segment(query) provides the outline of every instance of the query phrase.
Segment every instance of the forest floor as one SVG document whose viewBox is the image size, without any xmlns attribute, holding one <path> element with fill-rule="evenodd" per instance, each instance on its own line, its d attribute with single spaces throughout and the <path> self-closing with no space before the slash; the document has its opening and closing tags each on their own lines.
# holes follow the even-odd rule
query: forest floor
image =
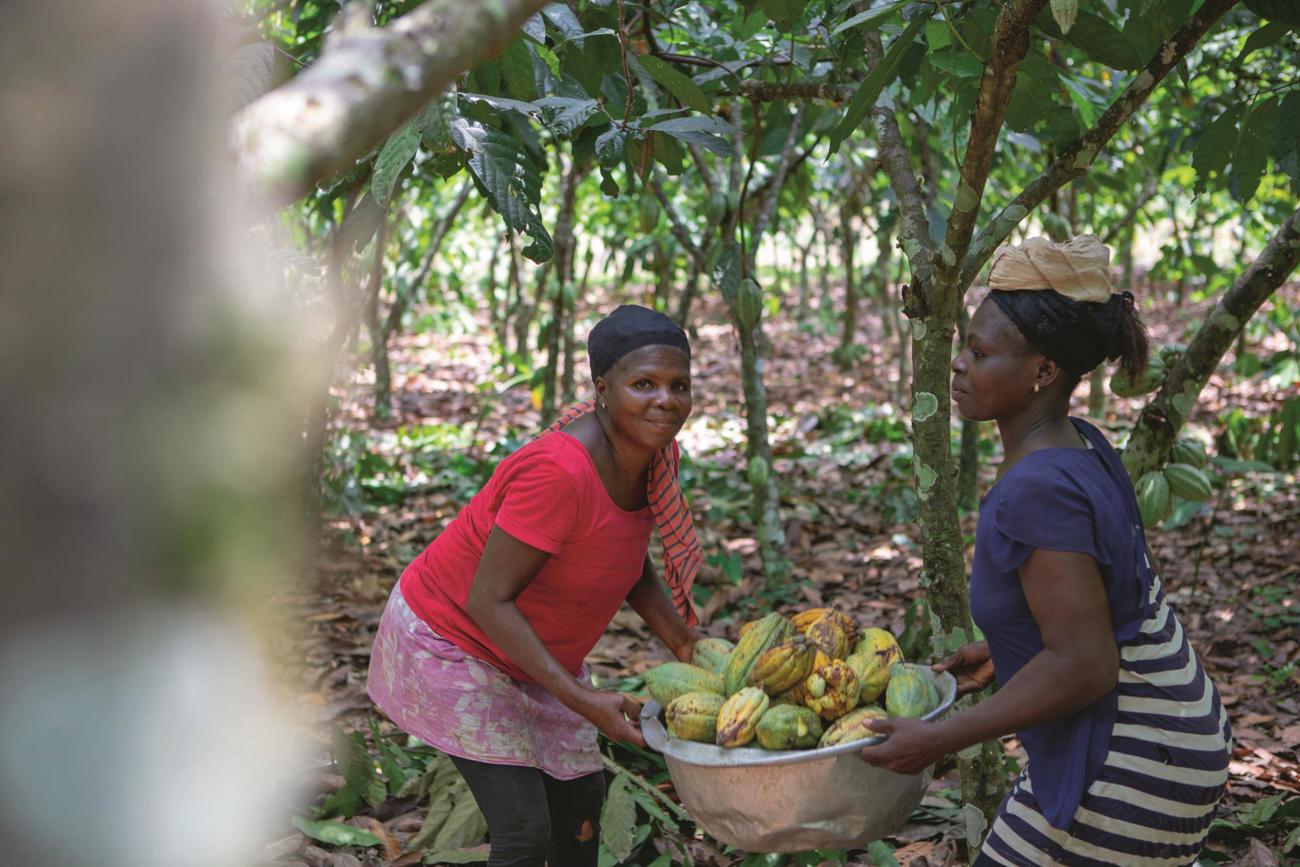
<svg viewBox="0 0 1300 867">
<path fill-rule="evenodd" d="M 763 588 L 743 482 L 743 425 L 738 350 L 719 309 L 704 309 L 694 343 L 695 412 L 679 439 L 692 459 L 683 479 L 708 559 L 697 584 L 707 633 L 734 638 L 740 624 L 771 607 L 787 610 L 834 602 L 866 624 L 903 632 L 908 608 L 922 593 L 905 412 L 898 407 L 898 338 L 881 333 L 877 317 L 857 336 L 866 353 L 847 373 L 829 359 L 839 337 L 817 322 L 801 328 L 787 317 L 767 324 L 771 350 L 765 371 L 793 578 L 785 588 Z M 396 414 L 378 420 L 365 371 L 341 389 L 329 470 L 340 482 L 314 573 L 275 599 L 287 626 L 267 647 L 318 754 L 306 807 L 350 784 L 346 769 L 331 761 L 331 731 L 363 731 L 368 746 L 394 733 L 365 697 L 365 681 L 370 645 L 382 606 L 401 570 L 440 530 L 503 454 L 542 426 L 525 384 L 499 391 L 500 374 L 484 329 L 400 338 L 392 347 Z M 1300 611 L 1296 589 L 1300 560 L 1300 505 L 1294 475 L 1239 471 L 1221 476 L 1214 500 L 1149 534 L 1170 599 L 1228 708 L 1236 740 L 1229 789 L 1205 861 L 1257 866 L 1299 863 L 1284 853 L 1300 814 Z M 331 845 L 290 830 L 263 853 L 264 864 L 323 866 L 420 864 L 419 852 L 404 853 L 431 811 L 422 793 L 381 791 L 355 812 L 333 811 L 380 845 Z M 922 809 L 889 843 L 895 863 L 908 867 L 964 865 L 954 807 L 955 768 L 942 764 Z M 625 605 L 588 659 L 600 683 L 619 685 L 669 656 Z M 1261 380 L 1215 377 L 1203 394 L 1191 426 L 1212 435 L 1221 429 L 1220 414 L 1231 408 L 1266 417 L 1286 395 Z M 822 863 L 822 856 L 792 861 L 746 858 L 701 835 L 683 843 L 694 864 Z M 1175 341 L 1203 310 L 1164 302 L 1147 316 L 1156 344 Z M 1108 396 L 1107 414 L 1096 422 L 1120 441 L 1141 404 Z M 981 490 L 988 488 L 998 460 L 995 429 L 982 429 Z M 654 838 L 634 863 L 678 863 L 668 842 Z M 877 849 L 846 854 L 842 864 L 889 863 Z M 456 841 L 466 858 L 483 857 L 481 839 Z M 1077 413 L 1086 416 L 1087 383 L 1079 386 Z M 968 541 L 974 534 L 974 512 L 962 516 Z M 1255 352 L 1284 349 L 1274 336 Z M 1300 304 L 1294 285 L 1281 303 Z M 1006 740 L 1009 757 L 1019 755 L 1013 738 Z"/>
</svg>

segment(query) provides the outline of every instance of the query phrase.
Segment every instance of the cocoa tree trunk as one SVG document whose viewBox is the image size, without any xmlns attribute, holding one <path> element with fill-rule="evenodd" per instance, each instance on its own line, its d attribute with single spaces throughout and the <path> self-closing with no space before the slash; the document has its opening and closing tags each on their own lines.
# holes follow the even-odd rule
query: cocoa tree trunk
<svg viewBox="0 0 1300 867">
<path fill-rule="evenodd" d="M 1300 212 L 1300 208 L 1289 216 L 1259 255 L 1211 310 L 1188 345 L 1187 351 L 1179 357 L 1168 372 L 1165 383 L 1142 410 L 1124 454 L 1124 464 L 1134 480 L 1164 464 L 1179 431 L 1185 423 L 1207 381 L 1252 316 L 1296 268 L 1300 258 Z"/>
<path fill-rule="evenodd" d="M 857 327 L 858 305 L 858 295 L 855 255 L 856 249 L 856 239 L 852 223 L 853 204 L 850 199 L 840 213 L 841 248 L 845 275 L 845 301 L 842 317 L 842 329 L 840 342 L 836 355 L 837 364 L 840 370 L 847 371 L 853 366 L 853 344 Z"/>
<path fill-rule="evenodd" d="M 546 357 L 541 408 L 543 422 L 547 424 L 556 417 L 556 406 L 559 388 L 559 371 L 565 331 L 572 327 L 567 314 L 572 304 L 574 292 L 572 284 L 573 261 L 576 243 L 573 234 L 576 191 L 585 173 L 583 164 L 574 159 L 562 178 L 560 191 L 561 201 L 555 227 L 556 253 L 554 259 L 554 283 L 552 291 L 552 313 L 546 336 Z"/>
</svg>

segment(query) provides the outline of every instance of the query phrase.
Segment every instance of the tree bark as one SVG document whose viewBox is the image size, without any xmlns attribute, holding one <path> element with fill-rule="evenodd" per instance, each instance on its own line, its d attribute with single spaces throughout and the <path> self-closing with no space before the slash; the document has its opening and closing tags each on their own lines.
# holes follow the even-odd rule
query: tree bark
<svg viewBox="0 0 1300 867">
<path fill-rule="evenodd" d="M 842 327 L 840 344 L 836 353 L 837 365 L 841 371 L 849 371 L 853 365 L 853 344 L 857 329 L 858 309 L 858 297 L 856 263 L 856 239 L 852 224 L 852 214 L 855 204 L 850 197 L 840 212 L 841 249 L 845 273 L 845 301 L 842 316 Z"/>
<path fill-rule="evenodd" d="M 387 334 L 380 312 L 380 305 L 382 296 L 384 259 L 391 219 L 386 218 L 381 224 L 374 242 L 374 249 L 367 293 L 367 313 L 366 322 L 371 344 L 372 361 L 376 380 L 374 392 L 374 412 L 377 417 L 386 419 L 391 416 L 391 376 L 387 348 Z"/>
<path fill-rule="evenodd" d="M 1203 322 L 1188 346 L 1169 371 L 1165 383 L 1142 410 L 1124 455 L 1125 466 L 1135 481 L 1145 473 L 1159 468 L 1165 463 L 1179 431 L 1183 427 L 1207 381 L 1252 316 L 1296 268 L 1300 260 L 1300 212 L 1299 208 L 1286 220 L 1256 259 L 1222 297 Z"/>
<path fill-rule="evenodd" d="M 572 274 L 576 242 L 573 236 L 575 206 L 577 189 L 585 172 L 585 165 L 574 159 L 563 177 L 560 190 L 561 202 L 555 225 L 556 253 L 554 260 L 554 280 L 551 321 L 546 335 L 546 367 L 544 375 L 541 408 L 543 423 L 548 424 L 557 416 L 556 407 L 559 389 L 559 371 L 565 331 L 569 328 L 567 312 L 573 297 Z"/>
<path fill-rule="evenodd" d="M 993 154 L 1016 77 L 1016 68 L 1028 49 L 1028 28 L 1047 0 L 1013 0 L 1002 7 L 993 32 L 991 58 L 983 73 L 961 172 L 961 178 L 942 244 L 937 248 L 932 244 L 922 196 L 893 110 L 876 107 L 881 157 L 900 205 L 900 236 L 912 269 L 913 285 L 905 291 L 904 308 L 912 322 L 913 377 L 912 398 L 912 433 L 924 562 L 923 580 L 931 612 L 935 655 L 950 652 L 974 639 L 958 515 L 952 454 L 949 380 L 952 349 L 962 291 L 958 285 L 959 271 L 971 239 Z M 967 842 L 976 845 L 1000 802 L 1004 784 L 999 746 L 993 741 L 958 756 L 964 801 L 977 811 L 967 817 Z M 868 34 L 866 48 L 873 68 L 884 54 L 879 33 Z"/>
<path fill-rule="evenodd" d="M 381 29 L 369 26 L 363 19 L 369 11 L 339 20 L 318 60 L 292 80 L 248 105 L 235 116 L 231 126 L 231 145 L 237 165 L 247 184 L 277 205 L 287 204 L 306 194 L 315 183 L 346 170 L 443 90 L 458 73 L 502 50 L 525 20 L 544 6 L 547 0 L 500 0 L 471 4 L 456 0 L 429 0 Z"/>
</svg>

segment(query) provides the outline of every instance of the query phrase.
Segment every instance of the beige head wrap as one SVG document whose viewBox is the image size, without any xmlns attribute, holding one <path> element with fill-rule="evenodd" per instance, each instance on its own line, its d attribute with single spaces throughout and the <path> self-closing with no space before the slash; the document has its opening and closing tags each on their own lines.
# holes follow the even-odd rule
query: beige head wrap
<svg viewBox="0 0 1300 867">
<path fill-rule="evenodd" d="M 1021 245 L 1001 245 L 993 255 L 988 280 L 990 288 L 1006 291 L 1051 289 L 1073 300 L 1102 303 L 1107 302 L 1113 291 L 1108 275 L 1110 251 L 1095 235 L 1081 235 L 1062 245 L 1042 237 L 1029 238 Z"/>
</svg>

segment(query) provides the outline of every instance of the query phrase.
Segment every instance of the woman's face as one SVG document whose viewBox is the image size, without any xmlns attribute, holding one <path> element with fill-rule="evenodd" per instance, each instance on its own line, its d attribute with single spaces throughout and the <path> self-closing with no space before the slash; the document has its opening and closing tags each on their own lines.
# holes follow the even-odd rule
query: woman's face
<svg viewBox="0 0 1300 867">
<path fill-rule="evenodd" d="M 952 363 L 952 397 L 962 417 L 975 422 L 1005 417 L 1022 408 L 1032 397 L 1034 383 L 1038 380 L 1043 357 L 1033 351 L 1013 324 L 990 299 L 986 299 L 977 309 L 968 326 L 965 344 Z"/>
<path fill-rule="evenodd" d="M 649 448 L 662 449 L 672 442 L 692 410 L 692 398 L 689 359 L 681 350 L 671 346 L 653 345 L 637 349 L 627 354 L 604 375 L 595 380 L 597 393 L 604 398 L 608 415 L 616 431 L 634 442 Z"/>
</svg>

